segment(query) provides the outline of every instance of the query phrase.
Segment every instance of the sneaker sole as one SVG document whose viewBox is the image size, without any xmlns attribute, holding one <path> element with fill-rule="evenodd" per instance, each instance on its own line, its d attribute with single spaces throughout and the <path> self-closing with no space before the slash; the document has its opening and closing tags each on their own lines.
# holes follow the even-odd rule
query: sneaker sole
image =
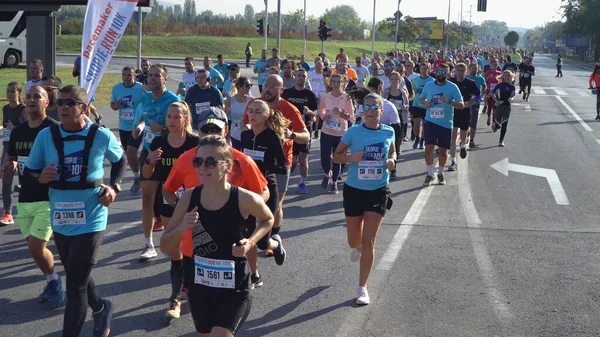
<svg viewBox="0 0 600 337">
<path fill-rule="evenodd" d="M 154 256 L 150 257 L 142 257 L 138 258 L 138 261 L 141 262 L 145 262 L 150 260 L 151 259 L 155 258 L 157 256 Z"/>
<path fill-rule="evenodd" d="M 356 303 L 358 305 L 362 306 L 369 305 L 370 303 L 370 301 L 361 301 L 357 300 Z"/>
<path fill-rule="evenodd" d="M 274 254 L 275 262 L 279 265 L 283 265 L 286 259 L 286 251 L 283 245 L 282 246 L 282 241 L 281 237 L 277 234 L 276 234 L 271 237 L 271 238 L 279 243 L 279 247 L 276 249 L 280 249 L 282 253 L 280 258 L 278 258 L 277 254 Z"/>
<path fill-rule="evenodd" d="M 252 284 L 252 289 L 258 288 L 263 286 L 263 282 L 262 281 L 256 284 Z"/>
<path fill-rule="evenodd" d="M 108 337 L 110 333 L 110 325 L 114 311 L 114 307 L 111 301 L 107 300 L 105 301 L 109 304 L 109 308 L 107 322 L 107 326 L 102 337 Z"/>
</svg>

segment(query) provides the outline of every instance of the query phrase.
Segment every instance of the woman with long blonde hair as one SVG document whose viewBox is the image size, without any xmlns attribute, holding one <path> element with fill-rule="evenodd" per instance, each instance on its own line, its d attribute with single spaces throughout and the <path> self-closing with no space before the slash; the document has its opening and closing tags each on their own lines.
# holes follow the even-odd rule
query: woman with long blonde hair
<svg viewBox="0 0 600 337">
<path fill-rule="evenodd" d="M 232 147 L 238 150 L 241 150 L 241 135 L 242 129 L 241 124 L 247 105 L 253 98 L 250 92 L 252 85 L 248 78 L 242 76 L 236 80 L 230 94 L 231 95 L 226 101 L 224 110 L 231 121 L 230 130 L 230 136 Z"/>
</svg>

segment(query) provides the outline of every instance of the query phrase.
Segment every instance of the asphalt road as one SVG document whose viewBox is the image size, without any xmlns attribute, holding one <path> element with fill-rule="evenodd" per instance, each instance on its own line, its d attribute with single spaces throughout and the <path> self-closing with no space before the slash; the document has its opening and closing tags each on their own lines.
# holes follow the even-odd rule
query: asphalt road
<svg viewBox="0 0 600 337">
<path fill-rule="evenodd" d="M 447 185 L 422 188 L 425 172 L 423 152 L 404 144 L 398 179 L 390 184 L 394 197 L 394 207 L 386 216 L 378 236 L 375 267 L 368 285 L 372 305 L 361 307 L 354 306 L 358 276 L 358 264 L 350 263 L 342 207 L 342 194 L 332 196 L 321 190 L 318 140 L 314 142 L 310 159 L 309 194 L 297 195 L 298 172 L 293 175 L 285 205 L 285 218 L 282 233 L 289 257 L 284 266 L 277 266 L 272 259 L 261 258 L 259 264 L 266 285 L 253 292 L 253 309 L 239 336 L 597 336 L 600 331 L 598 281 L 599 230 L 597 212 L 599 183 L 595 169 L 600 163 L 600 125 L 595 120 L 595 99 L 586 89 L 589 72 L 567 64 L 563 67 L 564 78 L 555 78 L 554 60 L 539 55 L 534 62 L 537 70 L 530 102 L 515 99 L 504 148 L 497 147 L 499 133 L 492 133 L 481 117 L 477 137 L 478 149 L 470 151 L 466 160 L 458 159 L 459 171 L 446 173 Z M 182 317 L 169 325 L 162 319 L 170 291 L 168 258 L 162 255 L 147 263 L 136 262 L 143 244 L 140 220 L 140 198 L 128 191 L 132 175 L 128 172 L 123 191 L 110 209 L 109 224 L 94 275 L 100 293 L 116 304 L 111 336 L 195 336 L 188 307 L 184 304 Z M 60 336 L 64 308 L 51 309 L 34 301 L 44 284 L 15 225 L 0 229 L 0 336 Z M 117 126 L 116 114 L 102 109 L 107 126 Z M 92 323 L 88 317 L 81 336 L 91 336 Z M 180 79 L 181 70 L 169 68 L 171 79 Z M 111 68 L 117 71 L 122 65 L 113 61 Z M 177 81 L 170 80 L 169 87 L 173 89 Z M 57 252 L 52 242 L 49 249 Z"/>
</svg>

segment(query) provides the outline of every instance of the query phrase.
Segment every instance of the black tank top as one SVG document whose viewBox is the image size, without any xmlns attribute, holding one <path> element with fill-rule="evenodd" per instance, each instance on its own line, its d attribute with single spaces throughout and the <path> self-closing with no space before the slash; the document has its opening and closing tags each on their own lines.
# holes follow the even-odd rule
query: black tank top
<svg viewBox="0 0 600 337">
<path fill-rule="evenodd" d="M 395 106 L 396 107 L 399 114 L 401 114 L 402 113 L 401 106 L 404 102 L 403 101 L 403 96 L 401 92 L 400 95 L 396 96 L 395 96 L 390 93 L 389 92 L 387 99 L 391 101 Z"/>
<path fill-rule="evenodd" d="M 232 255 L 232 245 L 242 239 L 245 226 L 245 220 L 240 212 L 239 205 L 239 191 L 237 186 L 232 185 L 229 199 L 221 209 L 217 210 L 206 210 L 201 204 L 201 194 L 203 186 L 195 187 L 193 191 L 188 209 L 189 213 L 194 207 L 198 207 L 199 220 L 192 230 L 193 252 L 195 257 L 217 260 L 235 261 L 235 285 L 234 289 L 206 287 L 212 289 L 239 290 L 247 290 L 249 286 L 249 272 L 246 267 L 247 262 L 246 257 L 239 258 Z M 227 275 L 222 275 L 227 281 Z M 196 273 L 200 272 L 197 268 Z"/>
</svg>

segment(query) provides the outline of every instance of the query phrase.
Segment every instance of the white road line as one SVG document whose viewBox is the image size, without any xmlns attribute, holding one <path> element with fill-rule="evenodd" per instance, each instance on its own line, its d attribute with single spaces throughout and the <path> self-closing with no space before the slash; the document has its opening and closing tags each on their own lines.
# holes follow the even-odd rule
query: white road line
<svg viewBox="0 0 600 337">
<path fill-rule="evenodd" d="M 591 127 L 577 115 L 577 114 L 560 96 L 554 95 L 556 98 L 567 110 L 582 126 L 585 130 L 590 132 L 593 131 Z"/>
<path fill-rule="evenodd" d="M 569 95 L 565 91 L 555 87 L 550 88 L 555 91 L 557 95 Z"/>
<path fill-rule="evenodd" d="M 459 196 L 467 222 L 469 228 L 469 234 L 479 269 L 487 290 L 487 295 L 494 308 L 497 318 L 505 325 L 509 325 L 512 318 L 512 313 L 507 305 L 507 301 L 499 287 L 496 281 L 494 268 L 487 250 L 480 226 L 482 222 L 474 205 L 470 185 L 468 178 L 468 158 L 462 161 L 461 168 L 458 173 L 458 180 Z"/>
<path fill-rule="evenodd" d="M 578 91 L 577 94 L 582 97 L 589 97 L 590 95 L 590 94 L 586 92 Z"/>
<path fill-rule="evenodd" d="M 541 89 L 533 89 L 534 93 L 536 94 L 540 94 L 544 95 L 546 94 L 545 90 Z"/>
<path fill-rule="evenodd" d="M 134 221 L 109 231 L 109 232 L 104 235 L 104 238 L 111 237 L 122 233 L 131 228 L 133 228 L 141 225 L 143 221 L 139 220 L 138 221 Z"/>
<path fill-rule="evenodd" d="M 526 104 L 524 110 L 527 111 L 533 111 L 531 110 L 531 106 L 530 104 Z"/>
<path fill-rule="evenodd" d="M 600 145 L 600 139 L 596 139 L 596 140 Z"/>
</svg>

